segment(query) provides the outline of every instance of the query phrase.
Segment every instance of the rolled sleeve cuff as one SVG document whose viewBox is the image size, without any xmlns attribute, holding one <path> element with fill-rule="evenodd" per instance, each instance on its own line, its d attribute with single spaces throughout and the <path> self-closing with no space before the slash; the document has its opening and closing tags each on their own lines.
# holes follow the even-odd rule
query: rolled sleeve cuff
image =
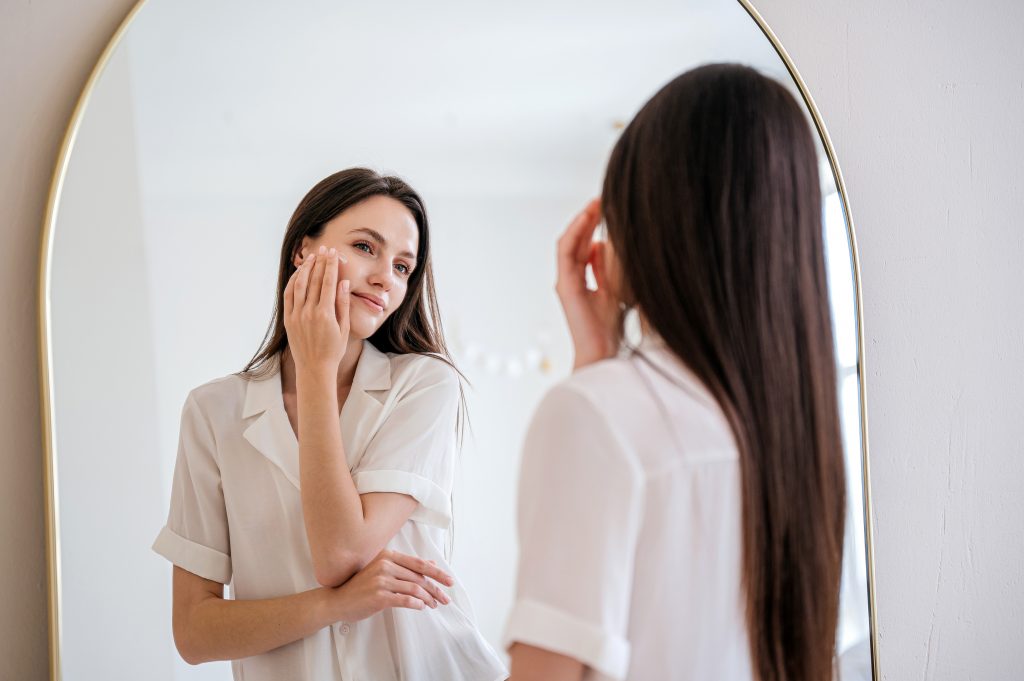
<svg viewBox="0 0 1024 681">
<path fill-rule="evenodd" d="M 224 584 L 230 583 L 232 574 L 231 559 L 228 555 L 188 539 L 176 533 L 168 527 L 164 526 L 152 546 L 154 551 L 176 565 L 198 576 Z"/>
<path fill-rule="evenodd" d="M 409 519 L 445 529 L 449 527 L 451 520 L 450 497 L 443 489 L 430 479 L 407 471 L 391 470 L 360 471 L 353 475 L 353 481 L 359 494 L 382 492 L 399 493 L 411 496 L 420 503 Z"/>
<path fill-rule="evenodd" d="M 630 646 L 626 639 L 566 612 L 536 601 L 520 600 L 513 606 L 504 637 L 505 649 L 517 642 L 571 657 L 611 679 L 622 681 L 626 678 L 629 664 Z"/>
</svg>

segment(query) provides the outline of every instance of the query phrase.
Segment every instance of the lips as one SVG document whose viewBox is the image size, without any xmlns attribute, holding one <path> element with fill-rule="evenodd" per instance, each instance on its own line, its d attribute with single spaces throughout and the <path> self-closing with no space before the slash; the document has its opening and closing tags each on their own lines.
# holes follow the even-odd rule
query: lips
<svg viewBox="0 0 1024 681">
<path fill-rule="evenodd" d="M 385 306 L 383 300 L 370 294 L 354 293 L 352 295 L 361 300 L 371 309 L 377 312 L 383 312 Z"/>
</svg>

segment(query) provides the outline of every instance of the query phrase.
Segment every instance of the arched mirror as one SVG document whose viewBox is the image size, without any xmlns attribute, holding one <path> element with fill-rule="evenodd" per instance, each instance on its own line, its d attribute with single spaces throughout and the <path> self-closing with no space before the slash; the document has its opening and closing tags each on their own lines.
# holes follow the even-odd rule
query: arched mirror
<svg viewBox="0 0 1024 681">
<path fill-rule="evenodd" d="M 454 495 L 454 532 L 451 559 L 472 599 L 479 628 L 497 649 L 512 597 L 515 563 L 515 491 L 523 429 L 544 390 L 571 370 L 571 346 L 554 293 L 554 239 L 585 200 L 598 194 L 607 156 L 623 126 L 654 91 L 675 75 L 701 63 L 727 61 L 748 64 L 792 89 L 819 135 L 822 200 L 838 364 L 849 501 L 838 651 L 844 679 L 878 678 L 872 650 L 874 633 L 859 277 L 849 206 L 828 137 L 794 68 L 755 11 L 746 2 L 697 0 L 687 2 L 474 4 L 460 3 L 270 3 L 149 0 L 136 7 L 103 56 L 76 110 L 57 168 L 42 250 L 41 311 L 49 528 L 53 674 L 59 679 L 229 679 L 227 662 L 189 666 L 177 655 L 172 638 L 170 566 L 150 548 L 167 515 L 182 404 L 189 390 L 213 378 L 241 370 L 260 344 L 273 309 L 278 251 L 290 213 L 309 186 L 338 169 L 359 165 L 402 175 L 422 194 L 430 211 L 439 302 L 454 359 L 471 384 L 466 395 L 471 425 L 459 456 Z"/>
</svg>

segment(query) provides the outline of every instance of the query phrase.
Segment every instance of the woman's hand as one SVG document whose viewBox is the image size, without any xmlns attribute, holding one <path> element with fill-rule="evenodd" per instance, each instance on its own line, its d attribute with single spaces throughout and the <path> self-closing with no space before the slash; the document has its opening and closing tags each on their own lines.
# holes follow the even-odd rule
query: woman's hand
<svg viewBox="0 0 1024 681">
<path fill-rule="evenodd" d="M 556 289 L 573 338 L 575 353 L 574 370 L 600 360 L 615 356 L 619 346 L 621 331 L 621 314 L 618 301 L 610 290 L 607 279 L 605 242 L 593 242 L 593 235 L 600 221 L 600 200 L 594 198 L 572 222 L 558 241 L 558 276 Z M 587 289 L 586 268 L 589 263 L 592 267 L 598 286 L 596 290 Z"/>
<path fill-rule="evenodd" d="M 450 603 L 450 599 L 434 580 L 450 587 L 454 584 L 453 578 L 430 561 L 394 551 L 384 550 L 372 561 L 341 586 L 332 589 L 337 605 L 338 621 L 357 621 L 368 617 L 387 608 L 399 607 L 420 610 Z"/>
<path fill-rule="evenodd" d="M 341 265 L 347 261 L 333 249 L 328 250 L 321 245 L 319 253 L 308 256 L 290 278 L 284 292 L 284 323 L 287 334 L 289 348 L 297 369 L 311 369 L 315 371 L 336 372 L 348 345 L 350 327 L 349 308 L 349 281 L 341 279 Z"/>
</svg>

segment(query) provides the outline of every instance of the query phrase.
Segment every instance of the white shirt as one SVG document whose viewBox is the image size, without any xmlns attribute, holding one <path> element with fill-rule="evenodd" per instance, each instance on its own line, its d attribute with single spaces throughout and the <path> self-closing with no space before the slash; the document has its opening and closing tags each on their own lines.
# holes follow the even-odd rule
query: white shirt
<svg viewBox="0 0 1024 681">
<path fill-rule="evenodd" d="M 506 643 L 520 642 L 573 657 L 589 667 L 584 678 L 642 681 L 699 680 L 752 680 L 741 586 L 741 483 L 738 453 L 730 427 L 708 390 L 658 339 L 647 338 L 638 349 L 658 370 L 633 353 L 583 368 L 551 390 L 536 411 L 524 445 L 518 507 L 519 567 L 516 596 L 505 634 Z"/>
<path fill-rule="evenodd" d="M 249 381 L 233 374 L 192 390 L 185 402 L 168 520 L 152 548 L 178 566 L 205 578 L 230 585 L 233 599 L 261 599 L 293 594 L 318 587 L 305 532 L 300 496 L 298 443 L 284 407 L 279 366 L 264 379 Z M 451 574 L 443 549 L 449 533 L 459 387 L 455 371 L 439 360 L 415 354 L 384 354 L 365 341 L 350 391 L 340 414 L 342 442 L 358 493 L 393 492 L 413 496 L 420 504 L 387 547 L 433 561 Z M 504 665 L 475 627 L 468 597 L 458 580 L 449 592 L 453 603 L 422 611 L 394 608 L 355 622 L 338 622 L 312 635 L 263 654 L 232 661 L 234 679 L 249 681 L 438 681 L 494 681 L 508 677 Z"/>
</svg>

